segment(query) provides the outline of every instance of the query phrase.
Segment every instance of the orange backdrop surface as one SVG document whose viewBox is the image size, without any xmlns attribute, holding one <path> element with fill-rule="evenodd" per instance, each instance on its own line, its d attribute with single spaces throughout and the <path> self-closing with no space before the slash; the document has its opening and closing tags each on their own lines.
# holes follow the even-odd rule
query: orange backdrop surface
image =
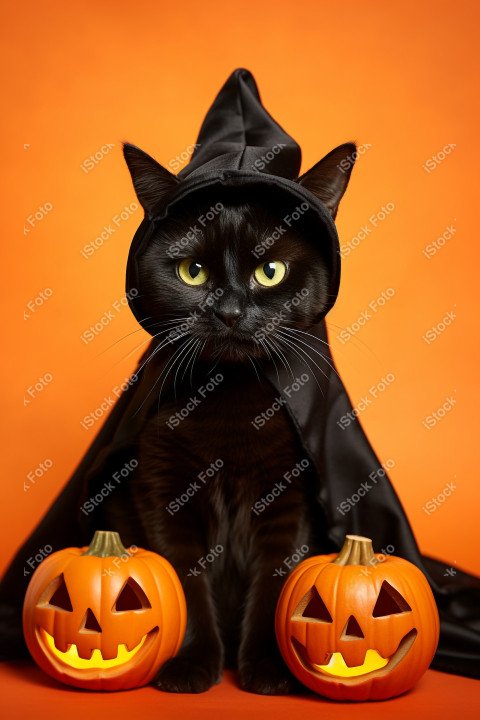
<svg viewBox="0 0 480 720">
<path fill-rule="evenodd" d="M 445 577 L 453 576 L 456 566 L 480 572 L 480 557 L 472 537 L 478 537 L 478 353 L 477 303 L 479 255 L 476 146 L 478 130 L 476 39 L 479 10 L 476 2 L 332 2 L 277 0 L 273 2 L 123 2 L 116 0 L 65 3 L 40 1 L 5 6 L 2 24 L 3 109 L 2 196 L 2 298 L 5 303 L 3 369 L 2 562 L 3 566 L 45 511 L 86 450 L 104 418 L 85 430 L 81 422 L 131 374 L 145 339 L 123 301 L 126 254 L 141 216 L 121 154 L 121 140 L 132 141 L 172 168 L 186 158 L 208 106 L 231 70 L 241 65 L 254 72 L 267 108 L 303 146 L 305 170 L 335 146 L 352 138 L 362 149 L 337 221 L 344 255 L 340 298 L 328 318 L 334 356 L 369 437 L 381 460 L 391 466 L 390 476 L 406 508 L 422 549 L 446 560 Z M 111 320 L 89 343 L 82 340 L 83 333 L 108 313 Z M 354 325 L 365 311 L 372 316 L 364 326 Z M 437 501 L 429 515 L 424 505 L 436 497 Z M 350 327 L 353 333 L 348 340 L 341 330 Z"/>
</svg>

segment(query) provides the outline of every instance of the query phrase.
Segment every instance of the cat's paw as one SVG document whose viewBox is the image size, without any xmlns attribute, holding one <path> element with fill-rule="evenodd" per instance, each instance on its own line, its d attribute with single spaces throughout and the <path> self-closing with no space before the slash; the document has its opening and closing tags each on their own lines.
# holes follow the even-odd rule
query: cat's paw
<svg viewBox="0 0 480 720">
<path fill-rule="evenodd" d="M 221 677 L 221 669 L 218 663 L 212 663 L 210 667 L 206 661 L 203 662 L 189 659 L 190 658 L 179 656 L 171 659 L 162 667 L 153 682 L 154 687 L 163 691 L 181 693 L 199 693 L 204 692 L 220 681 Z"/>
<path fill-rule="evenodd" d="M 240 687 L 247 692 L 266 695 L 280 695 L 293 694 L 300 691 L 300 685 L 291 674 L 283 663 L 275 658 L 264 658 L 241 663 L 239 670 L 239 677 Z"/>
</svg>

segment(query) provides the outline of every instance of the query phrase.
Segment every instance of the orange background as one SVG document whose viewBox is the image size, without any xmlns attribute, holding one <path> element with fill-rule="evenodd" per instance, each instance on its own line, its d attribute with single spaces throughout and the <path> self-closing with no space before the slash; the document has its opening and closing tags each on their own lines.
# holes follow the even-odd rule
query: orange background
<svg viewBox="0 0 480 720">
<path fill-rule="evenodd" d="M 4 7 L 1 41 L 4 95 L 2 173 L 4 207 L 2 223 L 4 326 L 4 446 L 2 496 L 3 566 L 43 514 L 84 453 L 101 423 L 87 431 L 79 424 L 133 369 L 146 334 L 139 330 L 127 307 L 88 345 L 79 337 L 123 295 L 125 266 L 130 241 L 141 218 L 139 209 L 87 260 L 80 253 L 135 197 L 119 150 L 122 139 L 136 143 L 166 165 L 195 141 L 203 116 L 225 78 L 238 65 L 253 71 L 268 110 L 302 144 L 305 170 L 336 145 L 351 139 L 371 146 L 359 160 L 337 219 L 343 246 L 389 201 L 396 207 L 344 260 L 340 297 L 329 318 L 334 356 L 354 404 L 390 372 L 396 379 L 360 416 L 380 460 L 394 459 L 391 477 L 405 506 L 423 550 L 448 560 L 448 564 L 480 572 L 480 558 L 472 538 L 478 535 L 478 341 L 476 296 L 479 264 L 477 179 L 476 59 L 478 12 L 475 2 L 323 2 L 300 0 L 224 2 L 92 2 L 30 2 Z M 338 340 L 339 327 L 350 326 L 371 302 L 390 286 L 396 295 L 345 345 Z M 456 406 L 429 431 L 421 422 L 454 393 Z M 421 337 L 450 311 L 457 313 L 454 322 L 429 346 Z M 452 481 L 457 490 L 428 517 L 421 507 Z M 429 260 L 421 251 L 453 223 L 455 235 Z M 421 166 L 450 142 L 457 148 L 429 174 Z M 115 147 L 87 174 L 81 164 L 108 142 Z M 24 491 L 27 474 L 47 459 L 54 465 Z M 46 202 L 54 206 L 26 235 L 27 218 Z M 28 388 L 48 372 L 54 378 L 35 398 L 28 395 Z M 48 287 L 53 295 L 31 313 L 27 304 Z"/>
</svg>

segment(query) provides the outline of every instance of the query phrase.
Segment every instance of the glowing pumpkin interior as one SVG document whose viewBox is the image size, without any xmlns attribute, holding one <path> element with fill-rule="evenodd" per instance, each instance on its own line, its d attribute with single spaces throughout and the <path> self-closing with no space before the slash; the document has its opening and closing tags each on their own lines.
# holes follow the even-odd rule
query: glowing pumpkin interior
<svg viewBox="0 0 480 720">
<path fill-rule="evenodd" d="M 296 638 L 292 636 L 292 643 L 299 659 L 304 666 L 319 673 L 340 678 L 352 678 L 362 676 L 398 663 L 408 652 L 414 641 L 417 634 L 416 628 L 411 628 L 402 638 L 394 654 L 389 657 L 384 657 L 374 648 L 367 648 L 364 660 L 360 665 L 352 665 L 347 662 L 340 651 L 326 653 L 325 662 L 321 664 L 311 662 L 305 648 Z M 293 622 L 332 623 L 333 619 L 317 588 L 313 586 L 301 600 L 291 618 Z M 372 618 L 381 618 L 411 612 L 411 607 L 405 599 L 386 579 L 382 585 L 372 613 Z M 366 638 L 358 619 L 352 613 L 345 624 L 340 637 L 340 641 L 353 641 Z"/>
<path fill-rule="evenodd" d="M 90 657 L 81 656 L 76 642 L 68 642 L 66 650 L 62 650 L 56 646 L 55 637 L 42 627 L 37 627 L 37 635 L 45 648 L 64 664 L 80 670 L 103 669 L 119 666 L 129 662 L 153 638 L 159 629 L 155 626 L 147 633 L 139 641 L 133 648 L 128 649 L 126 643 L 119 643 L 115 657 L 103 658 L 101 648 L 96 648 L 91 651 Z M 151 604 L 141 586 L 132 578 L 128 578 L 121 589 L 111 609 L 111 613 L 121 613 L 145 611 L 151 609 Z M 73 605 L 63 573 L 50 583 L 37 604 L 39 608 L 49 608 L 53 610 L 68 613 L 73 613 Z M 78 634 L 102 634 L 102 627 L 92 608 L 87 607 L 78 628 Z"/>
</svg>

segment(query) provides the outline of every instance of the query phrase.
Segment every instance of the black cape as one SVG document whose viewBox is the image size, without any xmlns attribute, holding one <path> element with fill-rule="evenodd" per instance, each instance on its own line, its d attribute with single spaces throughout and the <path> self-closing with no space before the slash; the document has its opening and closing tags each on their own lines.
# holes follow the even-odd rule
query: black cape
<svg viewBox="0 0 480 720">
<path fill-rule="evenodd" d="M 385 474 L 358 421 L 352 414 L 352 404 L 336 370 L 329 348 L 324 320 L 310 331 L 321 341 L 327 362 L 315 369 L 315 383 L 308 382 L 288 398 L 282 391 L 292 380 L 266 367 L 265 376 L 283 397 L 305 451 L 313 463 L 318 481 L 317 500 L 326 524 L 330 546 L 324 550 L 339 549 L 347 532 L 371 537 L 377 553 L 394 547 L 394 554 L 408 559 L 424 572 L 433 590 L 441 618 L 440 642 L 432 666 L 440 670 L 475 677 L 480 676 L 480 579 L 456 569 L 453 575 L 449 564 L 421 555 L 411 528 L 396 492 Z M 339 244 L 335 225 L 327 208 L 306 189 L 297 183 L 301 159 L 300 147 L 271 117 L 262 105 L 254 79 L 247 70 L 235 70 L 224 85 L 206 116 L 191 160 L 178 176 L 180 181 L 168 204 L 144 219 L 133 239 L 127 267 L 127 291 L 137 287 L 137 259 L 148 244 L 154 230 L 177 201 L 195 195 L 197 190 L 211 188 L 213 197 L 218 186 L 246 186 L 274 189 L 278 196 L 280 218 L 282 200 L 308 202 L 330 263 L 332 306 L 337 295 L 340 275 Z M 119 530 L 125 544 L 141 544 L 141 532 L 128 513 L 129 501 L 128 490 L 114 492 L 117 504 L 123 504 L 123 514 L 106 513 L 107 501 L 93 512 L 81 510 L 84 502 L 99 492 L 113 472 L 136 455 L 136 444 L 149 411 L 157 402 L 158 394 L 150 391 L 169 357 L 160 352 L 145 366 L 144 361 L 154 345 L 152 340 L 152 345 L 141 360 L 128 388 L 121 396 L 74 474 L 39 525 L 18 552 L 0 584 L 0 636 L 3 657 L 14 657 L 24 653 L 20 621 L 23 596 L 39 552 L 46 547 L 55 551 L 63 547 L 88 545 L 95 529 Z M 355 494 L 364 482 L 372 488 L 361 500 L 347 511 L 341 503 Z M 294 376 L 299 378 L 306 368 L 294 355 L 290 359 Z M 131 308 L 138 321 L 142 323 L 141 297 L 130 301 Z M 344 415 L 353 418 L 345 429 L 339 421 Z M 134 481 L 134 470 L 128 481 Z"/>
</svg>

